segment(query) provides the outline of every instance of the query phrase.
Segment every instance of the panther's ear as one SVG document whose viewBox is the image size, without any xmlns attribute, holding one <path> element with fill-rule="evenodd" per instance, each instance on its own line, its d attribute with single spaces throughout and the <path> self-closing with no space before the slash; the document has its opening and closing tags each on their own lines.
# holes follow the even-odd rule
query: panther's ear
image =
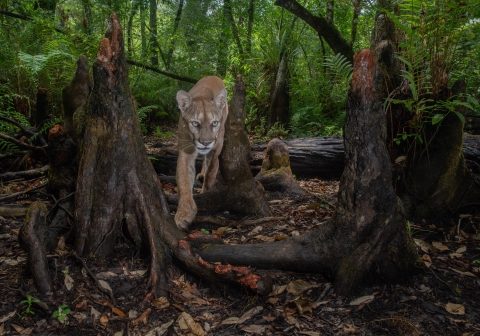
<svg viewBox="0 0 480 336">
<path fill-rule="evenodd" d="M 224 89 L 222 89 L 215 95 L 214 100 L 215 104 L 221 109 L 225 108 L 227 96 L 227 91 Z"/>
<path fill-rule="evenodd" d="M 184 113 L 187 108 L 191 106 L 192 102 L 192 99 L 190 95 L 186 92 L 182 90 L 180 90 L 179 92 L 178 90 L 176 97 L 178 104 L 178 106 L 181 112 Z"/>
</svg>

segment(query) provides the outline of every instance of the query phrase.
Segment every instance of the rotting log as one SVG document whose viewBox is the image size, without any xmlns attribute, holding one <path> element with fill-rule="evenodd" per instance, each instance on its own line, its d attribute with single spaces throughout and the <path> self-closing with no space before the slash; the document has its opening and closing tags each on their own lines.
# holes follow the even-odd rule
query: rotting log
<svg viewBox="0 0 480 336">
<path fill-rule="evenodd" d="M 46 255 L 46 249 L 48 237 L 46 222 L 46 217 L 47 209 L 44 203 L 40 202 L 35 202 L 30 205 L 23 224 L 19 232 L 19 240 L 20 246 L 28 253 L 27 263 L 33 276 L 35 285 L 38 291 L 43 294 L 53 292 L 54 288 L 52 279 L 48 270 L 48 261 Z"/>
<path fill-rule="evenodd" d="M 166 265 L 171 262 L 171 256 L 194 274 L 209 281 L 221 284 L 232 283 L 241 284 L 257 292 L 268 292 L 271 288 L 271 279 L 266 276 L 260 276 L 246 267 L 237 268 L 210 264 L 193 254 L 185 233 L 179 230 L 170 214 L 160 182 L 147 155 L 143 141 L 137 112 L 134 106 L 128 78 L 128 69 L 125 57 L 122 30 L 116 14 L 111 13 L 105 37 L 100 43 L 99 50 L 93 65 L 93 82 L 95 87 L 87 101 L 74 115 L 74 127 L 77 133 L 80 162 L 75 196 L 74 249 L 78 255 L 94 255 L 98 258 L 105 258 L 112 254 L 117 237 L 125 237 L 137 247 L 141 246 L 147 249 L 150 255 L 149 291 L 144 300 L 166 295 L 168 286 L 166 274 Z"/>
<path fill-rule="evenodd" d="M 276 138 L 269 142 L 265 151 L 265 157 L 263 161 L 261 171 L 256 175 L 255 179 L 262 184 L 266 191 L 275 191 L 294 196 L 301 196 L 307 193 L 306 191 L 300 187 L 294 178 L 290 167 L 289 152 L 288 147 L 284 142 Z"/>
<path fill-rule="evenodd" d="M 292 173 L 298 177 L 316 177 L 328 180 L 337 180 L 341 177 L 344 167 L 344 149 L 342 137 L 315 137 L 311 138 L 300 138 L 288 140 L 282 140 L 287 144 L 289 151 L 290 162 Z M 467 165 L 473 172 L 480 173 L 480 136 L 464 135 L 463 148 L 463 152 L 467 161 Z M 167 175 L 171 175 L 175 172 L 178 153 L 173 148 L 159 155 L 151 154 L 157 159 L 153 162 L 156 172 Z M 267 143 L 257 144 L 252 146 L 249 159 L 250 169 L 255 176 L 260 170 L 265 154 Z M 202 164 L 201 158 L 197 158 L 196 165 L 197 172 L 200 172 Z"/>
<path fill-rule="evenodd" d="M 281 242 L 244 245 L 207 245 L 197 251 L 203 259 L 211 262 L 222 261 L 237 265 L 248 265 L 259 268 L 273 268 L 291 271 L 323 273 L 333 275 L 335 290 L 342 295 L 351 294 L 369 274 L 376 278 L 393 281 L 412 273 L 420 263 L 413 242 L 406 232 L 406 221 L 402 214 L 401 204 L 394 191 L 391 182 L 391 163 L 385 143 L 386 135 L 386 120 L 383 110 L 381 97 L 376 96 L 376 81 L 377 67 L 370 50 L 363 50 L 355 56 L 353 77 L 349 94 L 345 128 L 345 145 L 346 165 L 341 179 L 336 210 L 332 218 L 325 224 L 299 237 L 291 238 Z"/>
</svg>

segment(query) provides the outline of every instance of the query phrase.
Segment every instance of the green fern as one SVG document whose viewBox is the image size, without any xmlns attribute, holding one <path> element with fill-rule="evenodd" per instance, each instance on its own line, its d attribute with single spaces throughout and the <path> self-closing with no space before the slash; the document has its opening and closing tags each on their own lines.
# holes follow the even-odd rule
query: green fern
<svg viewBox="0 0 480 336">
<path fill-rule="evenodd" d="M 329 75 L 334 82 L 341 81 L 350 81 L 353 71 L 353 67 L 351 63 L 346 59 L 347 58 L 339 53 L 337 55 L 325 56 L 324 61 L 324 65 Z"/>
<path fill-rule="evenodd" d="M 19 147 L 14 144 L 10 142 L 0 138 L 0 152 L 8 153 L 12 153 L 18 151 L 19 151 Z"/>
<path fill-rule="evenodd" d="M 46 133 L 50 129 L 57 124 L 62 122 L 62 117 L 60 117 L 50 116 L 50 119 L 46 120 L 41 126 L 37 133 L 29 138 L 29 142 L 31 142 L 35 140 L 38 136 L 38 135 Z"/>
</svg>

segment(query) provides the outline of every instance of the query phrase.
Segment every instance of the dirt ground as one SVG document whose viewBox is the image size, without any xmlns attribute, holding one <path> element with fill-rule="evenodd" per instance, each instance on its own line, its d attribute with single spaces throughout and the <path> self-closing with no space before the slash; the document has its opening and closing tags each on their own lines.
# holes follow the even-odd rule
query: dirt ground
<svg viewBox="0 0 480 336">
<path fill-rule="evenodd" d="M 176 265 L 170 268 L 169 298 L 144 303 L 143 298 L 148 291 L 147 277 L 148 259 L 125 240 L 118 240 L 114 255 L 107 260 L 85 259 L 86 264 L 92 273 L 111 288 L 115 297 L 115 303 L 101 292 L 78 260 L 71 255 L 69 245 L 61 241 L 55 252 L 48 256 L 56 290 L 52 295 L 42 296 L 36 291 L 26 263 L 27 255 L 20 249 L 17 238 L 24 217 L 0 217 L 0 335 L 253 335 L 480 335 L 480 222 L 480 212 L 460 219 L 455 223 L 441 225 L 424 221 L 409 224 L 408 228 L 427 267 L 417 275 L 394 284 L 385 284 L 379 279 L 371 279 L 350 298 L 337 296 L 329 279 L 325 276 L 277 271 L 260 271 L 269 273 L 274 280 L 274 291 L 267 297 L 255 296 L 243 289 L 214 286 L 195 277 Z M 267 194 L 274 215 L 282 219 L 256 225 L 220 226 L 205 222 L 194 224 L 191 229 L 216 234 L 230 244 L 251 244 L 261 242 L 271 242 L 306 233 L 325 222 L 334 213 L 338 182 L 315 179 L 300 179 L 299 184 L 308 191 L 308 196 L 298 199 L 283 198 L 280 194 Z M 40 185 L 45 178 L 26 181 L 7 182 L 0 185 L 0 197 Z M 49 208 L 54 204 L 41 188 L 13 200 L 0 203 L 27 205 L 36 200 L 44 201 Z M 165 193 L 175 194 L 177 188 L 171 184 L 164 184 Z M 235 219 L 230 213 L 218 214 L 228 219 Z"/>
</svg>

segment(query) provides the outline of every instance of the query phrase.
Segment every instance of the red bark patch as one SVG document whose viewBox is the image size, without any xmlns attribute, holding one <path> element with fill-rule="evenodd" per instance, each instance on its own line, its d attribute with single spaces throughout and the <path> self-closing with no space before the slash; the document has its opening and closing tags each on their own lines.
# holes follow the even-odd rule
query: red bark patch
<svg viewBox="0 0 480 336">
<path fill-rule="evenodd" d="M 231 271 L 233 267 L 229 264 L 225 265 L 216 265 L 215 268 L 215 273 L 220 274 L 225 274 Z"/>
<path fill-rule="evenodd" d="M 372 54 L 369 49 L 365 49 L 355 54 L 354 59 L 354 70 L 352 78 L 352 92 L 359 97 L 364 97 L 365 100 L 373 96 L 374 90 L 373 84 L 374 76 L 375 62 Z"/>
<path fill-rule="evenodd" d="M 190 249 L 190 244 L 185 240 L 179 240 L 178 246 L 182 249 L 187 250 L 189 254 L 191 254 Z"/>
<path fill-rule="evenodd" d="M 66 131 L 61 125 L 57 124 L 50 129 L 48 136 L 48 140 L 52 141 L 57 138 L 64 136 L 66 133 Z"/>
<path fill-rule="evenodd" d="M 239 280 L 240 283 L 247 286 L 252 289 L 256 289 L 258 287 L 258 283 L 261 278 L 260 276 L 252 273 L 244 277 Z"/>
</svg>

